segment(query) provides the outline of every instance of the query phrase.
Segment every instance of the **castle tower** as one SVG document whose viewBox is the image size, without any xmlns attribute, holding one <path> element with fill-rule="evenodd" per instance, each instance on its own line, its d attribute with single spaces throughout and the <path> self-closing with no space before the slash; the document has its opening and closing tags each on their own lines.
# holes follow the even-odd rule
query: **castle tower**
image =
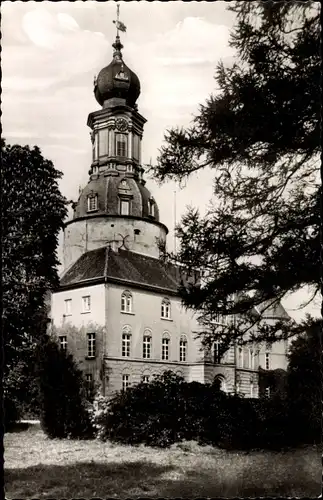
<svg viewBox="0 0 323 500">
<path fill-rule="evenodd" d="M 158 258 L 160 254 L 160 244 L 166 245 L 167 227 L 159 221 L 159 212 L 157 204 L 146 186 L 143 177 L 144 169 L 141 164 L 143 129 L 146 119 L 139 113 L 136 102 L 140 94 L 140 82 L 137 76 L 124 62 L 122 52 L 123 47 L 118 31 L 116 39 L 112 46 L 114 50 L 112 62 L 100 71 L 94 82 L 94 96 L 102 108 L 90 114 L 88 118 L 88 125 L 91 129 L 92 151 L 92 162 L 89 173 L 88 183 L 80 193 L 78 201 L 74 205 L 73 219 L 67 223 L 64 233 L 64 270 L 69 269 L 83 253 L 102 247 L 109 246 L 115 249 L 120 248 L 152 257 Z"/>
</svg>

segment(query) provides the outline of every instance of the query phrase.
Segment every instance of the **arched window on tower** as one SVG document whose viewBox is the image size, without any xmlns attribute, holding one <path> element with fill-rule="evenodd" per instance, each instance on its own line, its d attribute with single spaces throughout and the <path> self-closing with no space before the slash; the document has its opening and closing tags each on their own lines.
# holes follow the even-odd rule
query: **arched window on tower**
<svg viewBox="0 0 323 500">
<path fill-rule="evenodd" d="M 120 157 L 122 158 L 127 157 L 128 147 L 128 143 L 127 139 L 129 137 L 125 134 L 122 134 L 118 133 L 117 135 L 116 133 L 116 156 Z"/>
<path fill-rule="evenodd" d="M 149 214 L 149 216 L 155 217 L 155 203 L 153 199 L 154 198 L 150 198 L 148 202 Z"/>
<path fill-rule="evenodd" d="M 124 199 L 120 199 L 120 215 L 130 215 L 130 200 Z"/>
<path fill-rule="evenodd" d="M 118 188 L 119 204 L 119 211 L 120 215 L 130 215 L 131 213 L 131 202 L 132 196 L 131 189 L 126 179 L 122 179 L 119 184 Z"/>
<path fill-rule="evenodd" d="M 93 191 L 87 198 L 87 204 L 88 202 L 87 210 L 88 212 L 95 211 L 98 209 L 98 197 L 97 193 L 93 193 Z"/>
</svg>

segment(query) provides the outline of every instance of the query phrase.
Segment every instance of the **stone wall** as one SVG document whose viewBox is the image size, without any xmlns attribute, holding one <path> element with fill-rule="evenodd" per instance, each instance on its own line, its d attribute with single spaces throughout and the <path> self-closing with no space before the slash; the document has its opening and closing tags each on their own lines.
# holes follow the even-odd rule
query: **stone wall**
<svg viewBox="0 0 323 500">
<path fill-rule="evenodd" d="M 137 219 L 129 217 L 102 216 L 100 217 L 89 218 L 85 220 L 76 220 L 67 225 L 64 232 L 64 270 L 68 269 L 84 252 L 107 246 L 109 241 L 117 240 L 121 246 L 123 237 L 128 249 L 132 251 L 153 257 L 158 258 L 160 254 L 158 245 L 158 241 L 166 242 L 166 227 L 143 219 Z"/>
<path fill-rule="evenodd" d="M 150 361 L 119 358 L 120 359 L 108 357 L 105 361 L 105 395 L 108 396 L 122 389 L 122 375 L 129 375 L 129 380 L 131 385 L 135 385 L 139 383 L 144 375 L 148 375 L 151 381 L 155 375 L 160 375 L 165 371 L 170 370 L 186 379 L 188 373 L 189 367 L 182 363 L 174 363 L 161 361 L 151 360 Z"/>
</svg>

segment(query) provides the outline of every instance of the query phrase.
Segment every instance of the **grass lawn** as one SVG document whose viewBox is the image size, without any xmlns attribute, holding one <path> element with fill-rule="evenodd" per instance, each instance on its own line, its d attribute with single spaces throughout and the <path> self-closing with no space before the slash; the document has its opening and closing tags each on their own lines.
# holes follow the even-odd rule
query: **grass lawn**
<svg viewBox="0 0 323 500">
<path fill-rule="evenodd" d="M 137 447 L 117 445 L 97 441 L 53 440 L 48 439 L 37 425 L 31 425 L 27 430 L 6 434 L 4 439 L 5 451 L 5 486 L 7 499 L 22 498 L 36 498 L 40 499 L 81 497 L 85 498 L 98 497 L 104 498 L 111 497 L 123 498 L 136 497 L 286 497 L 318 497 L 321 492 L 321 451 L 317 448 L 311 447 L 285 452 L 230 452 L 209 446 L 201 447 L 193 442 L 177 444 L 168 449 L 161 450 L 142 446 Z"/>
</svg>

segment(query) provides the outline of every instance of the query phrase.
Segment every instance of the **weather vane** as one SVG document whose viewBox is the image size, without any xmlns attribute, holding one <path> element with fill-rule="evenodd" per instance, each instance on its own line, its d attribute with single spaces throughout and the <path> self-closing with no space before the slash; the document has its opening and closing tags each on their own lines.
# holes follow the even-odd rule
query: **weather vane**
<svg viewBox="0 0 323 500">
<path fill-rule="evenodd" d="M 116 26 L 117 30 L 117 36 L 119 35 L 119 31 L 126 32 L 126 27 L 124 23 L 119 20 L 119 15 L 120 7 L 118 3 L 117 6 L 117 19 L 115 20 L 113 20 L 113 22 Z"/>
</svg>

